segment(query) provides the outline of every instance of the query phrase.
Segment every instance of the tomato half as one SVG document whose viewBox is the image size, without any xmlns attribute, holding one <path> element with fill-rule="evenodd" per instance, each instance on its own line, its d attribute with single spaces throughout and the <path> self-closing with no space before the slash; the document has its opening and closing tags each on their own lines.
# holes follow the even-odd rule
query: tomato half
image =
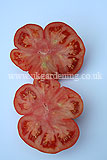
<svg viewBox="0 0 107 160">
<path fill-rule="evenodd" d="M 82 66 L 85 52 L 85 48 L 83 43 L 81 39 L 77 34 L 71 27 L 64 23 L 60 22 L 54 22 L 47 25 L 44 30 L 39 26 L 35 24 L 28 24 L 20 28 L 16 33 L 14 39 L 14 44 L 17 49 L 13 49 L 11 52 L 10 56 L 13 63 L 17 65 L 20 68 L 25 71 L 28 71 L 31 76 L 34 77 L 35 73 L 37 73 L 41 75 L 42 73 L 47 74 L 52 74 L 56 73 L 65 74 L 74 74 L 78 72 L 81 67 Z"/>
<path fill-rule="evenodd" d="M 83 109 L 83 102 L 81 98 L 77 93 L 70 89 L 65 87 L 60 87 L 60 83 L 53 79 L 51 80 L 34 80 L 34 84 L 26 84 L 19 88 L 15 95 L 14 101 L 14 105 L 16 110 L 19 114 L 24 115 L 19 121 L 18 124 L 18 129 L 20 137 L 29 145 L 34 148 L 38 149 L 40 151 L 47 153 L 56 153 L 66 149 L 69 148 L 75 144 L 79 136 L 79 129 L 76 123 L 73 119 L 77 118 L 82 113 Z"/>
</svg>

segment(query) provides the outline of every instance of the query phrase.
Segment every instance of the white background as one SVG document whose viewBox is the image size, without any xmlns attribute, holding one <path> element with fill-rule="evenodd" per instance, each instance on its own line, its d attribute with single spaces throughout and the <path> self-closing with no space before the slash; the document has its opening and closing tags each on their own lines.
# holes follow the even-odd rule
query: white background
<svg viewBox="0 0 107 160">
<path fill-rule="evenodd" d="M 82 0 L 53 0 L 55 1 L 47 0 L 29 0 L 18 0 L 0 1 L 0 67 L 0 132 L 0 159 L 3 160 L 11 159 L 12 160 L 40 160 L 72 160 L 101 160 L 99 159 L 107 160 L 107 117 L 107 86 L 106 82 L 107 74 L 107 18 L 107 8 L 107 4 L 106 0 L 88 0 L 90 1 Z M 70 80 L 60 80 L 61 84 L 68 87 L 73 89 L 80 94 L 84 102 L 84 110 L 82 114 L 76 121 L 78 123 L 80 130 L 80 136 L 78 142 L 71 148 L 59 153 L 55 155 L 51 155 L 40 152 L 30 147 L 23 142 L 20 138 L 17 131 L 17 123 L 20 116 L 16 113 L 14 109 L 13 102 L 14 95 L 17 89 L 22 85 L 29 82 L 32 83 L 32 80 L 29 75 L 29 79 L 9 79 L 8 74 L 20 74 L 25 73 L 17 67 L 12 63 L 9 56 L 10 52 L 14 47 L 13 42 L 14 35 L 17 29 L 24 25 L 28 23 L 35 23 L 40 25 L 44 27 L 49 23 L 55 21 L 61 21 L 66 23 L 73 27 L 82 39 L 85 45 L 86 49 L 86 53 L 83 66 L 79 72 L 79 78 L 83 74 L 93 74 L 99 72 L 103 78 L 98 80 L 92 79 Z"/>
</svg>

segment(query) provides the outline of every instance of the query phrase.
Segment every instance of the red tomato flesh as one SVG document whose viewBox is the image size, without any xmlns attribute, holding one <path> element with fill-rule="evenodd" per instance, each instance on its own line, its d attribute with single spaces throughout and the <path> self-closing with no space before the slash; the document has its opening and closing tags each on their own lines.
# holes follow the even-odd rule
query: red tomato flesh
<svg viewBox="0 0 107 160">
<path fill-rule="evenodd" d="M 28 24 L 24 26 L 17 30 L 17 31 L 14 38 L 14 44 L 16 48 L 12 50 L 10 56 L 13 63 L 23 70 L 28 71 L 31 76 L 34 77 L 35 73 L 42 74 L 52 74 L 56 73 L 65 74 L 74 74 L 78 72 L 81 67 L 82 66 L 85 52 L 85 48 L 83 43 L 81 39 L 77 34 L 71 27 L 64 23 L 60 22 L 54 22 L 47 25 L 44 30 L 39 26 L 35 24 Z"/>
<path fill-rule="evenodd" d="M 29 145 L 34 148 L 38 149 L 40 151 L 47 153 L 56 153 L 71 147 L 75 144 L 78 139 L 79 135 L 79 129 L 76 123 L 73 119 L 77 118 L 82 113 L 83 109 L 83 102 L 81 98 L 77 93 L 70 89 L 65 87 L 60 87 L 60 83 L 58 81 L 51 79 L 53 80 L 34 80 L 34 84 L 26 84 L 19 88 L 16 93 L 15 96 L 14 101 L 14 105 L 16 110 L 19 114 L 24 115 L 19 121 L 18 124 L 18 129 L 20 137 Z"/>
</svg>

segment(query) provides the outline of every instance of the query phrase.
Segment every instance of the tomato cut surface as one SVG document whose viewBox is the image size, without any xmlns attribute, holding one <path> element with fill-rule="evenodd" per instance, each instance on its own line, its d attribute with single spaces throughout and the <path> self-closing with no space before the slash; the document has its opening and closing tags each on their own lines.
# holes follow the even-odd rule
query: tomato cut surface
<svg viewBox="0 0 107 160">
<path fill-rule="evenodd" d="M 14 101 L 14 105 L 16 110 L 19 114 L 24 115 L 19 121 L 18 124 L 18 129 L 20 137 L 29 145 L 34 148 L 38 149 L 40 151 L 47 153 L 56 153 L 66 149 L 74 145 L 76 142 L 79 136 L 79 129 L 76 123 L 73 119 L 77 118 L 82 112 L 83 110 L 83 102 L 81 98 L 77 93 L 70 89 L 65 87 L 60 87 L 60 83 L 58 81 L 51 79 L 53 80 L 34 80 L 34 84 L 26 84 L 19 88 L 16 93 L 15 96 Z"/>
<path fill-rule="evenodd" d="M 53 73 L 62 74 L 76 74 L 81 67 L 83 62 L 85 52 L 85 48 L 83 43 L 81 39 L 77 34 L 71 27 L 64 23 L 60 22 L 54 22 L 47 25 L 44 30 L 39 26 L 35 24 L 28 24 L 20 28 L 16 33 L 14 39 L 14 44 L 17 49 L 13 49 L 11 52 L 10 56 L 13 63 L 17 65 L 20 68 L 25 71 L 28 71 L 33 78 L 35 74 L 36 76 L 36 73 L 40 75 L 44 73 L 45 74 L 55 74 Z"/>
</svg>

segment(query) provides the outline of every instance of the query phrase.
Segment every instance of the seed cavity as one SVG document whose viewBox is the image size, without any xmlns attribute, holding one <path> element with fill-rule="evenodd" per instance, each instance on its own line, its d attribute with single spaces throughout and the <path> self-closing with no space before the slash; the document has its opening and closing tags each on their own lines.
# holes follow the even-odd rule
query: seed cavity
<svg viewBox="0 0 107 160">
<path fill-rule="evenodd" d="M 41 125 L 37 130 L 37 126 L 39 125 L 34 125 L 33 129 L 29 134 L 28 139 L 32 141 L 32 142 L 36 142 L 35 141 L 38 137 L 39 136 L 42 134 L 42 130 Z"/>
<path fill-rule="evenodd" d="M 45 148 L 55 148 L 56 146 L 56 136 L 55 135 L 51 135 L 47 133 L 45 133 L 43 139 L 42 137 L 41 145 Z"/>
<path fill-rule="evenodd" d="M 73 138 L 75 131 L 71 131 L 67 130 L 68 134 L 67 134 L 63 136 L 58 133 L 57 136 L 59 140 L 62 144 L 66 144 L 68 142 Z"/>
<path fill-rule="evenodd" d="M 27 88 L 21 92 L 20 93 L 21 98 L 24 100 L 30 100 L 28 101 L 36 100 L 37 97 L 35 92 L 30 89 L 31 88 Z"/>
<path fill-rule="evenodd" d="M 77 115 L 75 114 L 79 113 L 79 102 L 77 102 L 73 101 L 72 103 L 74 107 L 72 110 L 69 110 L 73 113 L 71 114 Z"/>
</svg>

